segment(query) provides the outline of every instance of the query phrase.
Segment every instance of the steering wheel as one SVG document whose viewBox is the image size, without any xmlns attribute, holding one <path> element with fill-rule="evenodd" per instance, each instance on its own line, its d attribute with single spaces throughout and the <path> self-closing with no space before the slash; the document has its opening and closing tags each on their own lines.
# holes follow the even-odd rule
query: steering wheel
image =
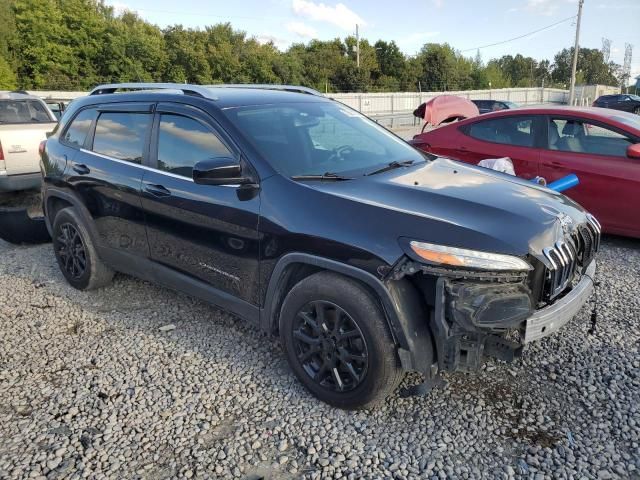
<svg viewBox="0 0 640 480">
<path fill-rule="evenodd" d="M 349 145 L 343 145 L 333 149 L 331 154 L 327 160 L 330 161 L 335 160 L 344 161 L 344 156 L 350 154 L 354 152 L 354 148 Z"/>
</svg>

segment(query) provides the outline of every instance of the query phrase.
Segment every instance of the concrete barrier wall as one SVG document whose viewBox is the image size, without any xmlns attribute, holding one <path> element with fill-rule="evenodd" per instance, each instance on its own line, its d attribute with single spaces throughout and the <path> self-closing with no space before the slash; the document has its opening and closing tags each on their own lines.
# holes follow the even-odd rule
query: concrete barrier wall
<svg viewBox="0 0 640 480">
<path fill-rule="evenodd" d="M 510 101 L 523 105 L 528 105 L 550 103 L 559 104 L 568 102 L 568 90 L 543 88 L 507 88 L 505 89 L 458 91 L 445 92 L 399 93 L 329 93 L 328 96 L 348 105 L 368 115 L 382 115 L 408 113 L 412 112 L 417 106 L 436 96 L 443 95 L 455 95 L 472 100 L 489 99 Z"/>
<path fill-rule="evenodd" d="M 385 117 L 402 117 L 410 114 L 419 105 L 436 96 L 443 95 L 455 95 L 470 99 L 489 99 L 511 101 L 522 105 L 551 104 L 563 104 L 568 102 L 569 90 L 535 87 L 533 88 L 512 88 L 481 90 L 438 92 L 351 93 L 330 93 L 326 95 L 350 106 L 374 118 Z M 598 85 L 576 86 L 575 105 L 590 105 L 600 95 L 617 93 L 621 92 L 618 87 Z M 42 91 L 28 91 L 44 99 L 67 101 L 86 95 L 86 92 Z"/>
</svg>

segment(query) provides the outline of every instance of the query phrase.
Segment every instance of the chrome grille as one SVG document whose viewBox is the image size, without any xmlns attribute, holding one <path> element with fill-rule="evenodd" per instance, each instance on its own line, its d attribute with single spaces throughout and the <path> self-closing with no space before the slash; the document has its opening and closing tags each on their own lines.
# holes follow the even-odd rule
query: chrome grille
<svg viewBox="0 0 640 480">
<path fill-rule="evenodd" d="M 556 242 L 553 246 L 543 249 L 543 253 L 550 265 L 545 271 L 545 283 L 543 291 L 544 299 L 548 301 L 553 299 L 564 291 L 573 278 L 578 267 L 585 267 L 590 263 L 599 248 L 600 243 L 601 227 L 599 223 L 594 217 L 590 216 L 587 223 L 579 225 L 573 234 L 566 236 L 564 240 Z"/>
</svg>

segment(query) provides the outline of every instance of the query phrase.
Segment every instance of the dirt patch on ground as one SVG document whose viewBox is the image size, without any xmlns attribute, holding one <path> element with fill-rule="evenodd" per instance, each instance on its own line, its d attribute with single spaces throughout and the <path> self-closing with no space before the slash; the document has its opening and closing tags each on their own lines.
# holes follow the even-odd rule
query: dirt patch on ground
<svg viewBox="0 0 640 480">
<path fill-rule="evenodd" d="M 543 448 L 556 446 L 561 440 L 561 435 L 551 429 L 546 428 L 544 424 L 540 424 L 529 415 L 531 398 L 529 387 L 520 385 L 518 379 L 512 377 L 510 382 L 493 378 L 489 381 L 485 378 L 471 374 L 456 374 L 455 379 L 460 381 L 453 382 L 452 389 L 457 394 L 468 398 L 471 393 L 471 401 L 475 402 L 479 397 L 484 399 L 484 406 L 500 418 L 505 429 L 505 436 L 527 445 L 536 445 Z M 557 426 L 560 422 L 555 413 L 548 412 L 554 419 Z"/>
</svg>

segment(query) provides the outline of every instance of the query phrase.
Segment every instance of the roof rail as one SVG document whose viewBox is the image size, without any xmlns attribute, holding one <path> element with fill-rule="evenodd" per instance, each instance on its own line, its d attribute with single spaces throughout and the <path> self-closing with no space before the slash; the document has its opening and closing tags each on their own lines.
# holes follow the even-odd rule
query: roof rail
<svg viewBox="0 0 640 480">
<path fill-rule="evenodd" d="M 212 93 L 210 89 L 204 86 L 187 84 L 169 83 L 137 83 L 119 83 L 99 85 L 92 89 L 89 95 L 98 95 L 115 93 L 118 89 L 141 90 L 173 90 L 180 91 L 186 95 L 196 96 L 213 100 L 217 99 Z"/>
<path fill-rule="evenodd" d="M 214 88 L 246 88 L 255 89 L 276 90 L 294 92 L 320 96 L 324 96 L 318 91 L 308 87 L 292 85 L 274 84 L 212 84 L 205 87 Z"/>
</svg>

